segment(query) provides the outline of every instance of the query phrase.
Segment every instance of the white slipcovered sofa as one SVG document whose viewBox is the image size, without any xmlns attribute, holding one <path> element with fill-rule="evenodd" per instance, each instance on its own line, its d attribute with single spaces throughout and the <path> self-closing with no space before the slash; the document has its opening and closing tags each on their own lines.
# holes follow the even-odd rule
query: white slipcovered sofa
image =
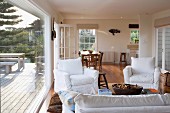
<svg viewBox="0 0 170 113">
<path fill-rule="evenodd" d="M 166 113 L 170 113 L 170 94 L 166 93 L 168 94 L 157 94 L 139 95 L 93 95 L 77 94 L 77 96 L 74 95 L 74 99 L 72 97 L 72 99 L 70 98 L 67 100 L 72 100 L 71 103 L 74 100 L 75 107 L 75 113 Z M 74 113 L 68 106 L 67 106 L 69 102 L 65 100 L 67 99 L 61 99 L 63 103 L 63 109 L 62 113 Z M 68 94 L 67 97 L 69 97 Z"/>
<path fill-rule="evenodd" d="M 124 78 L 124 83 L 129 84 L 136 84 L 142 86 L 144 87 L 142 88 L 153 88 L 158 90 L 159 88 L 159 86 L 160 72 L 161 74 L 160 69 L 159 67 L 155 67 L 155 62 L 153 57 L 149 57 L 137 58 L 131 57 L 131 65 L 126 66 L 123 70 Z"/>
<path fill-rule="evenodd" d="M 96 70 L 91 69 L 87 68 L 83 68 L 82 65 L 81 58 L 76 58 L 78 59 L 72 59 L 60 60 L 58 61 L 58 65 L 57 69 L 54 69 L 54 80 L 55 78 L 54 85 L 54 90 L 56 93 L 61 90 L 67 90 L 79 92 L 85 94 L 95 94 L 98 90 L 98 80 L 99 72 Z"/>
</svg>

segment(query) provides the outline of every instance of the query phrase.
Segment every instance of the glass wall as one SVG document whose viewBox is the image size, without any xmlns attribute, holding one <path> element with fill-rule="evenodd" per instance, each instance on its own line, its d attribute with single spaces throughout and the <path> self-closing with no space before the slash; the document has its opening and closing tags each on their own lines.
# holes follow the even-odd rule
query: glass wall
<svg viewBox="0 0 170 113">
<path fill-rule="evenodd" d="M 8 3 L 4 1 L 0 1 L 0 6 L 5 10 L 0 10 L 0 14 L 2 18 L 0 20 L 0 62 L 4 62 L 0 65 L 0 69 L 1 93 L 1 112 L 8 113 L 16 113 L 18 112 L 23 113 L 27 112 L 32 103 L 37 96 L 40 92 L 43 87 L 45 82 L 44 79 L 44 65 L 45 61 L 44 56 L 44 18 L 35 16 Z M 8 74 L 6 66 L 10 62 L 10 70 Z M 22 54 L 22 60 L 21 58 L 18 54 Z M 19 64 L 21 64 L 19 68 Z"/>
<path fill-rule="evenodd" d="M 157 55 L 158 61 L 157 59 L 158 65 L 158 66 L 162 68 L 163 70 L 167 70 L 170 71 L 170 27 L 168 26 L 160 28 L 157 29 L 158 34 L 157 32 L 158 35 L 157 38 L 157 53 L 158 51 Z"/>
</svg>

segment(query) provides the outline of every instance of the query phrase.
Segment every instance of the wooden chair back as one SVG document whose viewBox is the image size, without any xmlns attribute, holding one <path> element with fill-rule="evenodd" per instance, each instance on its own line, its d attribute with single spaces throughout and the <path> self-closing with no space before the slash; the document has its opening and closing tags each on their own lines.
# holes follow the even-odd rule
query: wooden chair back
<svg viewBox="0 0 170 113">
<path fill-rule="evenodd" d="M 102 69 L 102 63 L 103 55 L 104 53 L 100 51 L 99 50 L 100 55 L 99 64 L 98 62 L 99 66 L 99 70 L 101 73 Z"/>
<path fill-rule="evenodd" d="M 98 54 L 89 54 L 88 65 L 89 68 L 92 67 L 95 69 L 97 69 L 98 61 L 99 59 L 100 61 L 100 55 Z"/>
</svg>

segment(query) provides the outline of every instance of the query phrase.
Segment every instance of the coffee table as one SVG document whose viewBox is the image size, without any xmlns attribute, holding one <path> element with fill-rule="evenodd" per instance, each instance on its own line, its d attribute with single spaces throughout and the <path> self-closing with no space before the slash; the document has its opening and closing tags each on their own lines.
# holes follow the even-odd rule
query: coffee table
<svg viewBox="0 0 170 113">
<path fill-rule="evenodd" d="M 149 88 L 147 89 L 143 89 L 141 93 L 142 94 L 159 94 L 159 91 L 155 89 Z"/>
<path fill-rule="evenodd" d="M 142 90 L 140 94 L 159 94 L 160 92 L 158 90 L 151 88 L 146 89 L 146 88 Z M 113 84 L 109 84 L 109 86 L 112 86 L 108 88 L 112 91 L 112 95 L 116 95 L 112 87 Z M 114 84 L 116 84 L 115 82 Z"/>
</svg>

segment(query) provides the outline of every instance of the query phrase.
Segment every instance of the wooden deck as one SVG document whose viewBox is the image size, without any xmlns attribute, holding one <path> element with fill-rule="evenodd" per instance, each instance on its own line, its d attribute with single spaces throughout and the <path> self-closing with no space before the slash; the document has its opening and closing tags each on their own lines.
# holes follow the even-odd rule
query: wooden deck
<svg viewBox="0 0 170 113">
<path fill-rule="evenodd" d="M 28 111 L 29 107 L 36 96 L 44 85 L 44 77 L 42 74 L 36 75 L 35 64 L 36 63 L 25 63 L 25 69 L 19 72 L 15 70 L 17 70 L 17 65 L 13 66 L 12 67 L 12 72 L 8 74 L 5 74 L 5 69 L 1 67 L 0 69 L 0 73 L 1 91 L 1 112 L 4 113 L 25 113 Z"/>
</svg>

